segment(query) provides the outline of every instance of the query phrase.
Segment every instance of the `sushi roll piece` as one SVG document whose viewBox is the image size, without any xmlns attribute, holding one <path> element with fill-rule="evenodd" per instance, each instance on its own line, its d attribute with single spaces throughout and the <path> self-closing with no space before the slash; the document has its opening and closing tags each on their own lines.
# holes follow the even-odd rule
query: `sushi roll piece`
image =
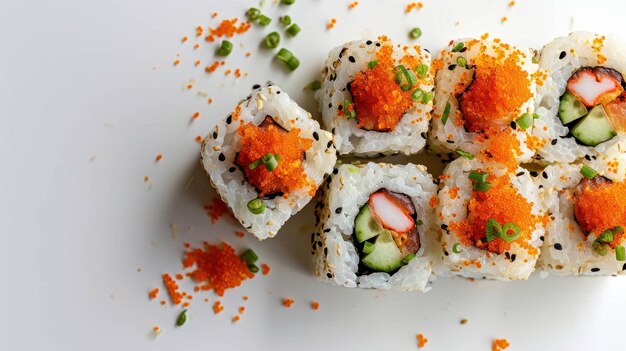
<svg viewBox="0 0 626 351">
<path fill-rule="evenodd" d="M 471 39 L 460 39 L 451 42 L 440 54 L 433 64 L 437 71 L 435 81 L 435 103 L 429 138 L 431 150 L 440 153 L 449 153 L 455 157 L 464 152 L 476 155 L 482 154 L 485 161 L 503 163 L 504 159 L 514 161 L 508 165 L 512 168 L 517 168 L 517 163 L 530 161 L 535 152 L 529 146 L 529 137 L 533 128 L 534 101 L 536 93 L 536 85 L 533 77 L 538 67 L 532 61 L 534 53 L 528 49 L 516 48 L 497 39 L 491 41 Z M 498 155 L 490 151 L 489 147 L 502 150 Z"/>
<path fill-rule="evenodd" d="M 459 158 L 448 166 L 441 177 L 443 181 L 438 196 L 439 201 L 436 214 L 441 231 L 440 241 L 442 246 L 440 253 L 451 274 L 471 278 L 479 278 L 494 279 L 506 281 L 527 279 L 533 271 L 540 252 L 541 238 L 544 234 L 544 226 L 547 218 L 539 200 L 538 187 L 528 171 L 520 168 L 512 172 L 502 165 Z"/>
<path fill-rule="evenodd" d="M 402 46 L 394 43 L 383 35 L 375 40 L 362 40 L 352 41 L 331 50 L 325 63 L 321 89 L 316 92 L 316 96 L 326 129 L 332 131 L 339 154 L 353 153 L 359 156 L 374 156 L 382 154 L 415 154 L 425 147 L 432 104 L 433 77 L 429 52 L 418 45 Z"/>
<path fill-rule="evenodd" d="M 245 228 L 259 239 L 273 237 L 287 220 L 305 206 L 314 196 L 318 187 L 332 170 L 336 161 L 336 152 L 331 134 L 321 129 L 317 121 L 313 120 L 308 112 L 301 108 L 278 86 L 268 83 L 264 87 L 254 90 L 247 98 L 240 102 L 226 118 L 220 121 L 204 140 L 201 147 L 202 162 L 211 182 L 222 199 Z"/>
<path fill-rule="evenodd" d="M 353 287 L 418 291 L 426 290 L 433 264 L 431 257 L 437 241 L 431 234 L 434 223 L 432 203 L 436 198 L 436 186 L 424 166 L 410 164 L 398 165 L 368 163 L 364 165 L 345 164 L 337 168 L 325 188 L 321 199 L 316 207 L 317 231 L 312 234 L 312 252 L 314 259 L 314 272 L 319 280 L 348 287 Z"/>
<path fill-rule="evenodd" d="M 534 135 L 536 139 L 538 158 L 549 162 L 571 163 L 588 155 L 600 155 L 613 145 L 626 143 L 626 99 L 624 75 L 626 71 L 626 45 L 615 36 L 603 36 L 587 32 L 575 32 L 565 37 L 557 38 L 545 46 L 541 51 L 539 62 L 537 112 L 540 118 L 535 121 Z"/>
<path fill-rule="evenodd" d="M 561 275 L 605 275 L 626 274 L 626 241 L 624 233 L 626 226 L 626 155 L 614 146 L 606 155 L 586 160 L 579 164 L 554 164 L 545 168 L 542 179 L 544 194 L 543 199 L 552 219 L 547 225 L 539 266 L 550 273 Z"/>
</svg>

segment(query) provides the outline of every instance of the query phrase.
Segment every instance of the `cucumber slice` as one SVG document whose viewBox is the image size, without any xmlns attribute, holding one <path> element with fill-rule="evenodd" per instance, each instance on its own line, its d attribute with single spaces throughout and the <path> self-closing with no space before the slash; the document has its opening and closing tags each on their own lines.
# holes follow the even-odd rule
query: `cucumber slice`
<svg viewBox="0 0 626 351">
<path fill-rule="evenodd" d="M 564 125 L 576 120 L 586 115 L 588 111 L 584 104 L 580 101 L 574 96 L 567 91 L 561 98 L 559 108 L 559 116 L 561 120 Z"/>
<path fill-rule="evenodd" d="M 403 266 L 402 260 L 405 256 L 396 245 L 391 234 L 386 229 L 383 232 L 379 234 L 374 243 L 373 250 L 368 254 L 362 258 L 362 263 L 373 270 L 383 272 L 390 272 Z"/>
<path fill-rule="evenodd" d="M 385 230 L 384 229 L 381 223 L 375 216 L 372 211 L 368 204 L 363 206 L 355 219 L 354 231 L 357 242 L 361 243 L 378 235 Z"/>
<path fill-rule="evenodd" d="M 616 132 L 610 122 L 602 105 L 597 105 L 590 111 L 588 115 L 575 125 L 571 130 L 572 135 L 582 143 L 588 146 L 595 146 L 616 136 Z"/>
</svg>

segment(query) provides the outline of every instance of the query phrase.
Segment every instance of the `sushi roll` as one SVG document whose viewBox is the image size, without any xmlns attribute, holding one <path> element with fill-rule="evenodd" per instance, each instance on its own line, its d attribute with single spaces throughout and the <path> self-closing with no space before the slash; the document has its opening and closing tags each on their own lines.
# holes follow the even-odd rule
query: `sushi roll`
<svg viewBox="0 0 626 351">
<path fill-rule="evenodd" d="M 548 272 L 563 275 L 604 275 L 625 274 L 626 266 L 626 241 L 624 233 L 626 226 L 626 155 L 616 147 L 612 147 L 606 155 L 584 161 L 580 164 L 553 164 L 544 169 L 542 182 L 545 192 L 544 201 L 552 219 L 547 225 L 539 266 Z"/>
<path fill-rule="evenodd" d="M 441 252 L 443 261 L 451 274 L 472 278 L 482 278 L 502 280 L 526 280 L 533 271 L 540 252 L 541 238 L 544 234 L 544 226 L 547 218 L 539 200 L 538 187 L 528 171 L 520 168 L 512 172 L 502 165 L 459 158 L 448 165 L 441 177 L 443 181 L 438 196 L 437 216 L 441 230 Z"/>
<path fill-rule="evenodd" d="M 301 108 L 279 87 L 270 83 L 255 90 L 235 107 L 233 111 L 214 128 L 204 140 L 201 147 L 201 156 L 204 167 L 213 185 L 222 199 L 245 228 L 259 239 L 273 237 L 287 220 L 305 206 L 314 196 L 325 176 L 331 172 L 336 162 L 336 153 L 331 134 L 323 130 L 307 111 Z"/>
<path fill-rule="evenodd" d="M 316 96 L 326 129 L 331 130 L 334 135 L 337 149 L 340 154 L 353 153 L 360 156 L 374 156 L 382 154 L 415 154 L 425 147 L 432 103 L 433 76 L 430 69 L 430 53 L 418 45 L 402 46 L 395 44 L 386 37 L 382 36 L 375 41 L 369 40 L 352 41 L 331 50 L 325 64 L 321 89 L 316 92 Z"/>
<path fill-rule="evenodd" d="M 459 39 L 450 43 L 440 54 L 433 64 L 437 71 L 435 81 L 435 103 L 429 138 L 431 148 L 434 152 L 447 153 L 456 156 L 465 152 L 477 155 L 482 153 L 486 161 L 502 162 L 504 158 L 515 160 L 509 166 L 515 169 L 516 163 L 530 161 L 535 152 L 528 145 L 533 125 L 534 101 L 536 93 L 536 87 L 533 77 L 538 66 L 532 62 L 533 52 L 528 49 L 516 48 L 497 39 L 492 41 L 469 39 Z M 505 152 L 497 155 L 489 151 L 489 146 Z"/>
<path fill-rule="evenodd" d="M 436 186 L 424 166 L 368 163 L 364 165 L 341 165 L 334 173 L 324 190 L 322 198 L 316 207 L 317 231 L 311 235 L 315 274 L 320 280 L 343 286 L 411 291 L 424 291 L 427 287 L 433 264 L 428 253 L 433 251 L 436 239 L 431 235 L 434 223 L 432 203 L 436 198 Z"/>
<path fill-rule="evenodd" d="M 600 155 L 613 145 L 626 142 L 626 99 L 624 75 L 626 71 L 626 45 L 614 36 L 603 36 L 586 32 L 574 32 L 568 36 L 555 39 L 542 49 L 539 60 L 540 69 L 538 83 L 537 113 L 541 117 L 535 121 L 533 132 L 536 138 L 538 158 L 550 162 L 570 163 L 580 159 L 587 155 Z"/>
</svg>

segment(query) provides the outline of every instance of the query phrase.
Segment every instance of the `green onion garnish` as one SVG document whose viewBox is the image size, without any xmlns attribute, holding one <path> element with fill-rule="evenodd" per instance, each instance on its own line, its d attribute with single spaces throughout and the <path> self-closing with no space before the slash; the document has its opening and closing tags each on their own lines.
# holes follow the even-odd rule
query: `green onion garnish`
<svg viewBox="0 0 626 351">
<path fill-rule="evenodd" d="M 368 241 L 365 241 L 364 244 L 362 251 L 364 254 L 368 254 L 372 252 L 374 248 L 375 245 L 372 243 Z"/>
<path fill-rule="evenodd" d="M 351 164 L 346 167 L 348 167 L 348 171 L 351 173 L 355 174 L 360 172 L 359 168 Z"/>
<path fill-rule="evenodd" d="M 419 225 L 423 225 L 423 220 L 420 219 L 416 221 L 416 224 Z"/>
<path fill-rule="evenodd" d="M 614 235 L 619 233 L 624 230 L 623 229 L 621 226 L 617 226 L 611 230 Z"/>
<path fill-rule="evenodd" d="M 261 160 L 262 162 L 265 166 L 267 171 L 270 172 L 274 170 L 278 165 L 278 161 L 280 157 L 280 156 L 272 154 L 273 153 L 268 153 L 263 156 Z"/>
<path fill-rule="evenodd" d="M 429 66 L 425 64 L 421 64 L 415 68 L 415 70 L 419 77 L 424 78 L 427 76 L 429 70 Z"/>
<path fill-rule="evenodd" d="M 532 63 L 535 64 L 539 63 L 538 62 L 538 58 L 537 57 L 533 57 L 532 59 Z"/>
<path fill-rule="evenodd" d="M 468 178 L 471 180 L 476 181 L 474 182 L 484 183 L 487 181 L 489 174 L 484 172 L 481 172 L 473 171 L 469 173 Z"/>
<path fill-rule="evenodd" d="M 418 88 L 413 91 L 411 95 L 411 99 L 415 102 L 417 102 L 421 101 L 424 92 L 422 90 Z"/>
<path fill-rule="evenodd" d="M 443 114 L 441 119 L 444 126 L 446 124 L 450 113 L 451 105 L 449 101 L 448 101 L 445 106 Z"/>
<path fill-rule="evenodd" d="M 186 309 L 182 311 L 177 318 L 176 323 L 177 326 L 181 326 L 185 324 L 186 320 L 186 315 L 187 309 Z"/>
<path fill-rule="evenodd" d="M 293 24 L 287 28 L 286 31 L 291 37 L 295 37 L 301 30 L 299 26 L 297 24 Z"/>
<path fill-rule="evenodd" d="M 288 68 L 292 71 L 293 71 L 299 67 L 300 63 L 299 59 L 297 57 L 293 56 L 286 62 Z"/>
<path fill-rule="evenodd" d="M 420 28 L 416 27 L 409 32 L 409 34 L 410 38 L 414 39 L 418 39 L 422 35 L 422 31 Z"/>
<path fill-rule="evenodd" d="M 416 83 L 417 79 L 414 74 L 410 71 L 406 69 L 405 65 L 399 65 L 394 68 L 394 70 L 397 70 L 396 75 L 396 83 L 400 84 L 401 91 L 407 91 L 411 90 L 414 84 Z M 406 84 L 403 84 L 403 77 L 405 82 L 406 80 Z"/>
<path fill-rule="evenodd" d="M 291 5 L 295 3 L 295 0 L 281 0 L 281 4 L 287 5 Z"/>
<path fill-rule="evenodd" d="M 615 247 L 616 260 L 619 261 L 626 261 L 626 249 L 624 248 L 625 247 L 620 245 Z"/>
<path fill-rule="evenodd" d="M 258 18 L 258 23 L 263 26 L 266 26 L 270 24 L 272 20 L 268 17 L 262 14 L 260 14 Z"/>
<path fill-rule="evenodd" d="M 451 51 L 454 52 L 458 52 L 462 50 L 464 46 L 464 42 L 457 42 L 453 47 Z"/>
<path fill-rule="evenodd" d="M 252 249 L 249 249 L 244 252 L 244 253 L 240 255 L 241 259 L 242 259 L 248 263 L 254 263 L 258 260 L 258 256 L 257 255 Z"/>
<path fill-rule="evenodd" d="M 540 115 L 536 113 L 533 113 L 532 115 L 533 119 L 537 119 L 540 118 Z"/>
<path fill-rule="evenodd" d="M 254 214 L 259 214 L 263 213 L 266 207 L 264 203 L 261 199 L 256 198 L 248 202 L 247 207 L 250 212 Z"/>
<path fill-rule="evenodd" d="M 249 269 L 252 273 L 256 273 L 260 270 L 259 269 L 255 264 L 252 263 L 250 263 L 247 265 Z"/>
<path fill-rule="evenodd" d="M 525 130 L 529 128 L 533 125 L 534 121 L 532 115 L 528 113 L 524 113 L 515 121 L 519 127 Z"/>
<path fill-rule="evenodd" d="M 596 171 L 592 168 L 586 165 L 583 165 L 580 170 L 580 173 L 585 177 L 589 179 L 593 179 L 597 174 L 597 171 Z"/>
<path fill-rule="evenodd" d="M 458 247 L 461 245 L 459 243 L 455 243 L 452 248 L 452 251 L 457 254 L 461 252 L 462 252 L 463 248 L 461 246 L 460 250 Z"/>
<path fill-rule="evenodd" d="M 462 56 L 458 56 L 456 61 L 458 66 L 463 67 L 464 67 L 468 64 L 467 59 Z"/>
<path fill-rule="evenodd" d="M 281 61 L 286 63 L 293 55 L 289 50 L 282 48 L 281 48 L 275 57 Z"/>
<path fill-rule="evenodd" d="M 278 32 L 271 32 L 266 36 L 264 41 L 266 46 L 271 49 L 275 48 L 279 45 L 280 41 L 280 36 Z"/>
<path fill-rule="evenodd" d="M 227 56 L 232 52 L 233 46 L 232 42 L 231 42 L 227 40 L 223 40 L 220 47 L 217 52 L 218 55 L 223 56 Z"/>
<path fill-rule="evenodd" d="M 487 242 L 490 242 L 501 236 L 502 230 L 502 229 L 499 223 L 493 219 L 490 218 L 486 223 L 486 236 Z"/>
<path fill-rule="evenodd" d="M 456 154 L 460 156 L 471 160 L 472 159 L 474 158 L 474 155 L 459 148 L 458 147 L 455 151 Z"/>
<path fill-rule="evenodd" d="M 285 26 L 289 26 L 290 25 L 292 21 L 290 16 L 286 15 L 280 18 L 280 22 Z"/>
<path fill-rule="evenodd" d="M 350 108 L 352 106 L 352 102 L 350 100 L 346 99 L 343 104 L 344 115 L 349 119 L 352 119 L 356 118 L 356 112 L 353 107 L 351 110 Z"/>
<path fill-rule="evenodd" d="M 425 104 L 429 103 L 433 98 L 434 96 L 432 92 L 425 92 L 422 99 L 422 103 Z"/>
<path fill-rule="evenodd" d="M 603 232 L 602 232 L 598 238 L 596 240 L 602 243 L 609 243 L 613 241 L 614 236 L 612 231 L 611 230 L 607 230 Z"/>
<path fill-rule="evenodd" d="M 412 253 L 407 255 L 402 259 L 402 264 L 406 265 L 407 264 L 416 257 L 416 255 Z"/>
<path fill-rule="evenodd" d="M 608 250 L 606 245 L 597 241 L 594 241 L 592 244 L 593 250 L 601 256 L 605 256 L 606 255 Z"/>
<path fill-rule="evenodd" d="M 251 20 L 257 20 L 261 13 L 259 9 L 255 8 L 250 8 L 250 9 L 246 11 L 246 16 Z"/>
<path fill-rule="evenodd" d="M 320 89 L 321 87 L 321 81 L 317 80 L 314 81 L 308 84 L 308 85 L 304 88 L 312 91 L 316 91 Z"/>
<path fill-rule="evenodd" d="M 518 238 L 521 234 L 521 230 L 519 226 L 518 226 L 513 223 L 505 223 L 502 227 L 501 235 L 500 235 L 503 240 L 507 242 L 511 242 Z"/>
<path fill-rule="evenodd" d="M 373 69 L 378 63 L 379 62 L 378 60 L 374 60 L 374 61 L 367 62 L 369 63 L 367 64 L 369 69 Z"/>
<path fill-rule="evenodd" d="M 473 185 L 473 189 L 477 191 L 485 192 L 489 190 L 491 186 L 491 183 L 485 182 L 486 183 L 481 183 L 475 182 Z"/>
</svg>

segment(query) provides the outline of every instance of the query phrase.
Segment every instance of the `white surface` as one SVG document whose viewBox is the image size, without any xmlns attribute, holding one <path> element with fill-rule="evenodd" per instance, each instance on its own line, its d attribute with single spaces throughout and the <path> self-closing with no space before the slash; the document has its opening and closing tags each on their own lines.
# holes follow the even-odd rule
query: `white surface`
<svg viewBox="0 0 626 351">
<path fill-rule="evenodd" d="M 228 68 L 240 67 L 250 75 L 237 81 L 220 73 L 207 75 L 191 64 L 197 56 L 205 63 L 212 60 L 213 47 L 205 44 L 196 52 L 179 41 L 184 34 L 194 39 L 196 25 L 216 24 L 209 14 L 218 10 L 221 19 L 238 16 L 258 2 L 228 1 L 81 1 L 77 0 L 33 1 L 4 1 L 0 6 L 0 156 L 4 164 L 0 177 L 0 218 L 2 222 L 0 253 L 1 298 L 0 341 L 1 350 L 121 350 L 228 349 L 239 350 L 416 349 L 415 333 L 422 332 L 430 339 L 425 350 L 489 350 L 492 337 L 508 337 L 512 350 L 548 349 L 573 350 L 624 349 L 620 325 L 626 311 L 626 278 L 548 278 L 512 283 L 441 280 L 425 295 L 353 290 L 319 284 L 310 276 L 309 233 L 312 229 L 312 205 L 289 222 L 276 239 L 259 243 L 249 236 L 240 240 L 232 234 L 238 226 L 227 218 L 212 226 L 202 207 L 213 195 L 199 168 L 196 135 L 204 134 L 255 84 L 273 79 L 307 109 L 315 111 L 313 96 L 300 88 L 315 78 L 328 50 L 342 41 L 385 33 L 398 40 L 406 40 L 409 28 L 420 25 L 425 36 L 419 41 L 434 52 L 454 37 L 475 36 L 487 31 L 520 45 L 539 46 L 574 29 L 624 33 L 623 20 L 626 3 L 606 1 L 520 1 L 510 10 L 505 0 L 452 2 L 426 0 L 424 9 L 404 15 L 407 1 L 387 2 L 361 0 L 357 8 L 348 12 L 347 1 L 298 1 L 288 9 L 268 2 L 262 10 L 275 20 L 267 30 L 257 27 L 235 40 L 236 48 L 227 61 Z M 225 295 L 223 313 L 215 316 L 208 305 L 196 297 L 185 327 L 173 328 L 178 309 L 147 301 L 148 290 L 160 285 L 160 273 L 179 271 L 183 242 L 218 241 L 223 238 L 240 248 L 251 246 L 273 269 L 268 277 L 260 276 Z M 282 39 L 303 63 L 294 74 L 285 73 L 258 44 L 265 33 L 280 28 L 276 17 L 287 12 L 303 29 L 296 39 Z M 191 78 L 216 101 L 210 106 L 193 91 L 181 91 L 181 84 Z M 244 294 L 251 296 L 241 323 L 230 322 Z M 173 241 L 168 225 L 194 228 Z M 297 300 L 290 310 L 279 305 L 283 296 Z M 151 327 L 157 323 L 164 331 L 157 339 L 150 337 Z M 338 18 L 334 31 L 324 30 L 330 16 Z M 321 309 L 315 313 L 308 306 L 312 299 L 320 301 Z M 194 111 L 201 111 L 201 118 L 190 125 L 189 118 Z M 175 68 L 171 65 L 178 52 L 183 64 Z M 157 165 L 153 160 L 158 152 L 165 156 Z M 151 178 L 151 187 L 142 181 L 145 174 Z M 245 50 L 253 52 L 249 60 L 242 57 Z M 184 188 L 191 176 L 196 178 L 188 189 Z M 458 323 L 462 317 L 470 320 L 464 327 Z M 510 17 L 504 25 L 499 22 L 502 16 Z"/>
</svg>

